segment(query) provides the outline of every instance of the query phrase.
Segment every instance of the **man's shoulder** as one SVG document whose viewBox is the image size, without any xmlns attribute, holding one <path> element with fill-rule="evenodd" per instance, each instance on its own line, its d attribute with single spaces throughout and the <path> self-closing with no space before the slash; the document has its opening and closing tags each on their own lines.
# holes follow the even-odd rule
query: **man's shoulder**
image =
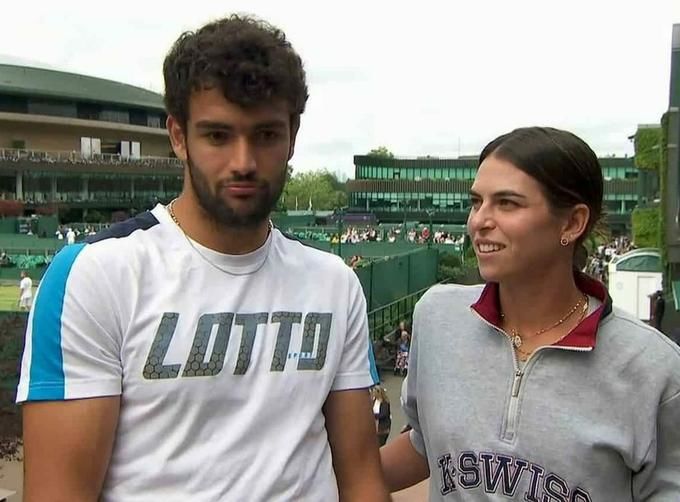
<svg viewBox="0 0 680 502">
<path fill-rule="evenodd" d="M 124 221 L 116 223 L 105 229 L 85 239 L 85 243 L 91 244 L 118 239 L 134 238 L 140 234 L 135 235 L 137 232 L 150 230 L 160 224 L 158 218 L 154 215 L 152 211 L 146 211 Z"/>
<path fill-rule="evenodd" d="M 150 245 L 149 234 L 160 227 L 158 219 L 151 213 L 147 211 L 120 223 L 116 223 L 81 242 L 64 246 L 54 258 L 49 269 L 69 270 L 73 267 L 84 268 L 93 267 L 101 273 L 116 273 L 116 264 L 130 262 L 137 254 L 150 252 Z"/>
<path fill-rule="evenodd" d="M 330 252 L 315 248 L 291 236 L 278 230 L 279 244 L 280 248 L 284 254 L 284 259 L 291 265 L 298 264 L 304 267 L 304 269 L 310 272 L 315 272 L 319 271 L 328 272 L 336 272 L 347 273 L 348 267 L 340 257 Z"/>
</svg>

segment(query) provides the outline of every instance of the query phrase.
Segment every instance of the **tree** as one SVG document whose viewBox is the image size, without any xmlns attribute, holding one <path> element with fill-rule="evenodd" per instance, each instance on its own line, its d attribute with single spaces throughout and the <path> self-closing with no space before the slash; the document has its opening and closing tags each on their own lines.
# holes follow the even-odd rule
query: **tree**
<svg viewBox="0 0 680 502">
<path fill-rule="evenodd" d="M 314 210 L 330 210 L 345 206 L 347 202 L 347 197 L 344 184 L 338 180 L 336 175 L 325 170 L 301 172 L 294 175 L 287 185 L 282 198 L 283 209 L 290 210 L 306 210 L 310 208 Z"/>
<path fill-rule="evenodd" d="M 388 158 L 394 158 L 394 154 L 386 147 L 384 146 L 380 146 L 378 147 L 373 149 L 369 151 L 367 155 L 370 156 Z"/>
</svg>

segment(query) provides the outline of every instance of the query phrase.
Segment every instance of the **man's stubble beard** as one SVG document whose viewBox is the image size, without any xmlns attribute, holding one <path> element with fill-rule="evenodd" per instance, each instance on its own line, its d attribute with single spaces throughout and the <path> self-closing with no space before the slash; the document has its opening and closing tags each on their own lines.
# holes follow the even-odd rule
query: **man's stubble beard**
<svg viewBox="0 0 680 502">
<path fill-rule="evenodd" d="M 257 178 L 255 173 L 251 176 L 236 176 L 229 180 L 236 182 L 254 182 L 258 184 L 257 200 L 253 210 L 245 214 L 240 214 L 220 196 L 220 186 L 215 186 L 213 191 L 203 171 L 192 160 L 187 150 L 187 167 L 194 193 L 199 204 L 206 213 L 218 224 L 228 228 L 251 229 L 256 228 L 268 219 L 282 192 L 285 184 L 287 171 L 285 164 L 282 169 L 280 177 L 272 183 Z"/>
</svg>

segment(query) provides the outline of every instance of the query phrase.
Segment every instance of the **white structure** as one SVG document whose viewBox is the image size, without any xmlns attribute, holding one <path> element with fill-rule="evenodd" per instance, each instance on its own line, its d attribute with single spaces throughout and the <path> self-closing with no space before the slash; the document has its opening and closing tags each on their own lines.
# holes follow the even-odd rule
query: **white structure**
<svg viewBox="0 0 680 502">
<path fill-rule="evenodd" d="M 609 291 L 613 301 L 613 305 L 644 321 L 650 321 L 650 300 L 649 296 L 658 290 L 662 289 L 662 269 L 661 258 L 659 250 L 654 248 L 644 248 L 631 251 L 622 255 L 615 256 L 608 265 Z"/>
</svg>

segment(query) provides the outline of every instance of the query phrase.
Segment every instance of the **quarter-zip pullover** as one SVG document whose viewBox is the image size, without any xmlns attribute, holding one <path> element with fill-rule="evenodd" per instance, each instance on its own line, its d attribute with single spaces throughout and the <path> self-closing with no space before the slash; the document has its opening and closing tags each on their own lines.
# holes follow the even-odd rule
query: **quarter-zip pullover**
<svg viewBox="0 0 680 502">
<path fill-rule="evenodd" d="M 432 288 L 419 302 L 414 313 L 410 366 L 403 403 L 412 428 L 411 440 L 417 451 L 427 458 L 430 469 L 430 501 L 479 501 L 576 502 L 680 501 L 680 349 L 661 333 L 614 308 L 604 286 L 586 276 L 577 275 L 578 288 L 601 303 L 568 335 L 557 344 L 537 350 L 520 369 L 510 341 L 500 328 L 498 285 L 474 286 L 445 285 Z"/>
</svg>

